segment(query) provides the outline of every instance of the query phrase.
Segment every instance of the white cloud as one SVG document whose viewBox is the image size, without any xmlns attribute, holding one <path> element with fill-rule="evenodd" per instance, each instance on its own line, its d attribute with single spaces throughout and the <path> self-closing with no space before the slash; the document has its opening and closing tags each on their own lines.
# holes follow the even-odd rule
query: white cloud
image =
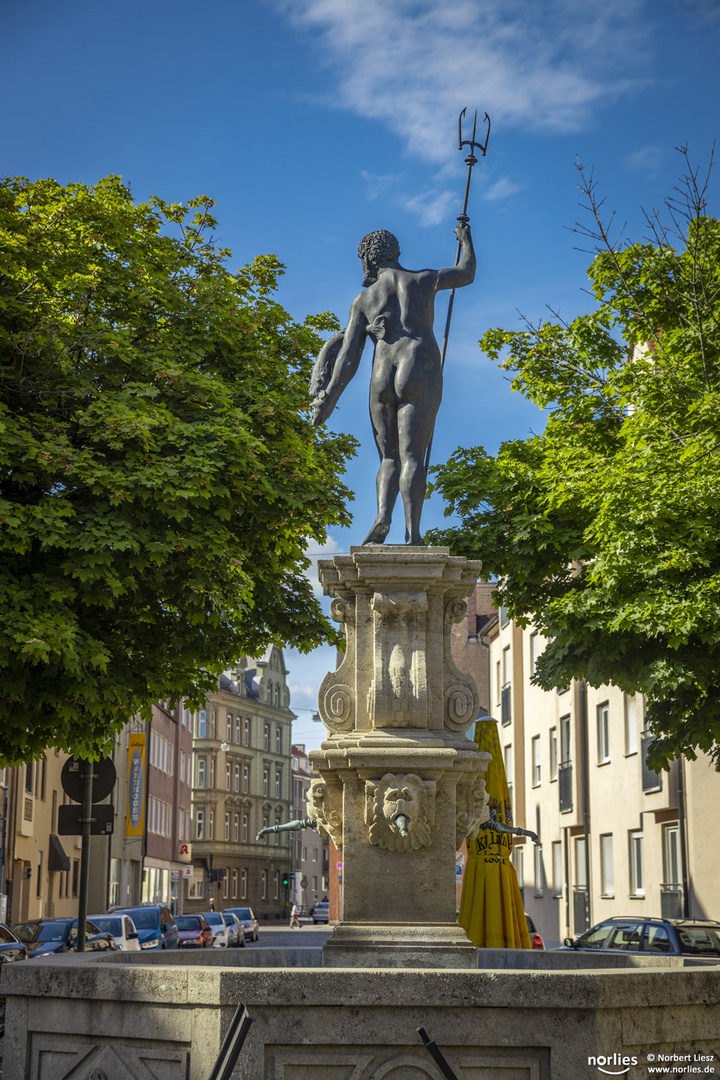
<svg viewBox="0 0 720 1080">
<path fill-rule="evenodd" d="M 662 162 L 663 154 L 661 149 L 657 147 L 652 146 L 639 149 L 625 158 L 625 164 L 634 171 L 644 172 L 648 179 L 653 179 L 658 175 Z"/>
<path fill-rule="evenodd" d="M 489 111 L 493 124 L 559 132 L 583 128 L 597 107 L 624 92 L 636 81 L 644 57 L 643 42 L 647 24 L 644 0 L 604 0 L 603 5 L 590 5 L 584 0 L 546 0 L 542 3 L 514 0 L 270 0 L 299 27 L 317 35 L 319 52 L 337 77 L 336 104 L 383 123 L 405 140 L 409 150 L 430 160 L 445 160 L 449 133 L 457 122 L 458 104 Z M 617 73 L 633 72 L 632 80 Z"/>
<path fill-rule="evenodd" d="M 486 201 L 499 201 L 510 197 L 520 191 L 521 186 L 507 178 L 502 178 L 497 181 L 489 185 L 482 193 L 482 198 Z"/>
<path fill-rule="evenodd" d="M 452 207 L 457 203 L 458 197 L 457 193 L 446 190 L 438 191 L 431 188 L 416 195 L 402 199 L 401 204 L 406 210 L 417 215 L 420 220 L 420 224 L 426 226 L 434 226 L 447 219 Z"/>
<path fill-rule="evenodd" d="M 361 174 L 366 183 L 366 197 L 371 201 L 386 193 L 390 189 L 396 185 L 401 179 L 400 174 L 389 174 L 385 175 L 373 174 L 363 170 Z"/>
</svg>

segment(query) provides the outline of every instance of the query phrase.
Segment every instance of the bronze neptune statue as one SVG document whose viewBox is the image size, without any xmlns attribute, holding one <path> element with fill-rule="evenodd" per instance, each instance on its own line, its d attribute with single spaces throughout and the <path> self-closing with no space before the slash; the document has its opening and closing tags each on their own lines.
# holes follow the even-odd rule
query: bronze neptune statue
<svg viewBox="0 0 720 1080">
<path fill-rule="evenodd" d="M 440 351 L 433 330 L 435 293 L 471 284 L 474 279 L 476 264 L 469 225 L 463 220 L 454 230 L 461 248 L 456 266 L 448 269 L 409 271 L 398 263 L 400 252 L 396 237 L 384 230 L 373 232 L 362 238 L 358 251 L 364 269 L 364 290 L 353 300 L 347 327 L 330 338 L 319 355 L 310 384 L 315 425 L 326 421 L 358 368 L 367 337 L 374 343 L 370 394 L 370 415 L 381 464 L 377 476 L 377 516 L 363 544 L 381 544 L 389 532 L 394 505 L 399 492 L 403 500 L 407 545 L 424 545 L 419 523 L 427 485 L 426 457 L 441 399 L 443 377 Z"/>
</svg>

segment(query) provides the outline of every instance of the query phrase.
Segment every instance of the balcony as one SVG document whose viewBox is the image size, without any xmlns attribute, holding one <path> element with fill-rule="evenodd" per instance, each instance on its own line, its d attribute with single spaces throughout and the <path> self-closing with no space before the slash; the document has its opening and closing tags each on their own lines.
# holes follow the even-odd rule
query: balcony
<svg viewBox="0 0 720 1080">
<path fill-rule="evenodd" d="M 647 752 L 654 740 L 654 736 L 643 736 L 641 740 L 642 783 L 642 789 L 645 793 L 658 791 L 662 790 L 662 775 L 648 768 L 646 761 Z"/>
<path fill-rule="evenodd" d="M 661 916 L 664 918 L 675 919 L 679 919 L 683 918 L 683 889 L 681 884 L 677 883 L 661 883 L 660 887 L 661 895 Z"/>
<path fill-rule="evenodd" d="M 501 690 L 501 722 L 504 727 L 511 723 L 512 717 L 511 686 L 508 682 Z"/>
<path fill-rule="evenodd" d="M 567 761 L 559 764 L 558 773 L 559 809 L 561 813 L 566 813 L 572 811 L 573 807 L 573 792 L 572 788 L 573 776 L 572 762 Z"/>
</svg>

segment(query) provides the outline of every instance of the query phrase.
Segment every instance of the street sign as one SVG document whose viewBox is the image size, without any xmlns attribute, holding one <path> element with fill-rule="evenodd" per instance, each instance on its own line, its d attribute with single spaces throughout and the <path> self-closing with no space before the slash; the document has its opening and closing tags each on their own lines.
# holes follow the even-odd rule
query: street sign
<svg viewBox="0 0 720 1080">
<path fill-rule="evenodd" d="M 83 797 L 85 767 L 86 763 L 84 759 L 77 759 L 71 756 L 64 764 L 61 775 L 61 782 L 63 789 L 70 799 L 78 803 L 82 803 Z M 90 763 L 94 774 L 92 796 L 94 802 L 98 802 L 110 795 L 116 783 L 116 771 L 112 758 L 104 758 Z"/>
<path fill-rule="evenodd" d="M 82 827 L 83 810 L 82 806 L 69 804 L 58 806 L 58 835 L 82 835 Z M 112 804 L 92 805 L 90 831 L 91 835 L 110 835 L 113 831 L 114 808 Z"/>
<path fill-rule="evenodd" d="M 301 888 L 305 889 L 306 887 L 307 889 L 308 882 L 307 878 L 302 877 L 301 882 Z"/>
<path fill-rule="evenodd" d="M 343 864 L 342 862 L 338 862 L 336 865 L 338 870 L 342 870 L 343 866 Z"/>
</svg>

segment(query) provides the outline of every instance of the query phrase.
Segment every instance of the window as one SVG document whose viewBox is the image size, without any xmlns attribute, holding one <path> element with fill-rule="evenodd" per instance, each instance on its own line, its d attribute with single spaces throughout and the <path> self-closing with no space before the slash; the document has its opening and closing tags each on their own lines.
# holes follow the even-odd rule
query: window
<svg viewBox="0 0 720 1080">
<path fill-rule="evenodd" d="M 280 685 L 276 683 L 274 692 L 275 700 L 275 706 L 280 708 Z"/>
<path fill-rule="evenodd" d="M 120 889 L 121 867 L 121 860 L 116 858 L 112 858 L 110 865 L 109 900 L 110 907 L 117 906 L 120 904 Z"/>
<path fill-rule="evenodd" d="M 232 898 L 237 900 L 238 896 L 238 871 L 235 867 L 232 871 Z"/>
<path fill-rule="evenodd" d="M 609 707 L 608 703 L 604 703 L 597 708 L 597 764 L 603 764 L 610 761 L 609 737 Z"/>
<path fill-rule="evenodd" d="M 614 897 L 615 892 L 614 887 L 613 844 L 613 839 L 612 834 L 604 834 L 600 836 L 601 890 L 602 897 Z"/>
<path fill-rule="evenodd" d="M 204 709 L 197 714 L 196 723 L 196 738 L 207 738 L 207 714 Z"/>
<path fill-rule="evenodd" d="M 210 760 L 209 779 L 209 785 L 212 789 L 215 785 L 215 758 L 211 756 Z"/>
<path fill-rule="evenodd" d="M 558 776 L 558 757 L 557 730 L 554 726 L 549 732 L 549 781 L 556 781 Z"/>
<path fill-rule="evenodd" d="M 282 731 L 280 726 L 276 726 L 276 753 L 279 754 L 282 752 Z M 277 701 L 276 704 L 280 704 Z"/>
<path fill-rule="evenodd" d="M 266 812 L 263 816 L 263 823 L 262 828 L 267 829 L 269 825 L 269 818 Z M 262 843 L 268 845 L 268 834 L 266 833 L 262 838 Z"/>
<path fill-rule="evenodd" d="M 241 870 L 241 890 L 240 899 L 246 899 L 247 895 L 248 873 L 246 869 Z"/>
<path fill-rule="evenodd" d="M 261 900 L 267 900 L 268 873 L 267 870 L 263 870 L 261 874 Z"/>
<path fill-rule="evenodd" d="M 542 652 L 540 635 L 537 633 L 533 633 L 530 637 L 530 668 L 531 674 L 535 674 L 538 659 Z"/>
<path fill-rule="evenodd" d="M 250 767 L 248 764 L 244 764 L 243 769 L 243 793 L 247 794 L 249 792 L 250 776 Z"/>
<path fill-rule="evenodd" d="M 541 759 L 540 736 L 536 736 L 532 738 L 531 746 L 532 760 L 532 786 L 538 786 L 541 781 Z"/>
<path fill-rule="evenodd" d="M 240 764 L 236 763 L 234 767 L 234 791 L 239 794 L 240 791 Z"/>
<path fill-rule="evenodd" d="M 205 837 L 205 810 L 196 810 L 196 831 L 195 835 L 197 840 L 203 840 Z"/>
<path fill-rule="evenodd" d="M 235 813 L 233 819 L 233 839 L 235 843 L 239 843 L 240 825 L 240 817 L 239 813 Z"/>
<path fill-rule="evenodd" d="M 522 847 L 518 847 L 513 850 L 512 858 L 515 866 L 519 889 L 524 890 L 524 850 Z"/>
<path fill-rule="evenodd" d="M 35 762 L 29 762 L 26 764 L 25 783 L 25 789 L 29 794 L 33 794 L 33 786 L 35 767 Z"/>
<path fill-rule="evenodd" d="M 275 870 L 273 874 L 273 899 L 276 900 L 279 898 L 279 871 Z"/>
<path fill-rule="evenodd" d="M 280 768 L 277 768 L 275 774 L 275 797 L 280 799 L 281 795 L 282 777 L 282 772 Z"/>
<path fill-rule="evenodd" d="M 232 742 L 233 726 L 233 718 L 231 714 L 228 714 L 226 724 L 226 740 L 228 743 Z"/>
<path fill-rule="evenodd" d="M 240 746 L 241 743 L 241 721 L 240 717 L 236 717 L 235 722 L 235 743 Z"/>
<path fill-rule="evenodd" d="M 513 758 L 512 745 L 506 745 L 504 748 L 504 767 L 509 790 L 510 802 L 512 807 L 513 781 Z"/>
<path fill-rule="evenodd" d="M 215 816 L 214 814 L 214 810 L 211 809 L 209 812 L 208 840 L 214 840 L 214 820 Z"/>
<path fill-rule="evenodd" d="M 502 683 L 503 687 L 509 685 L 511 674 L 511 667 L 510 646 L 508 645 L 503 649 L 502 656 Z"/>
<path fill-rule="evenodd" d="M 498 659 L 496 663 L 496 703 L 499 707 L 501 704 L 502 684 L 501 667 L 501 663 Z"/>
<path fill-rule="evenodd" d="M 315 847 L 312 852 L 312 860 L 313 862 L 317 862 L 317 850 Z"/>
<path fill-rule="evenodd" d="M 644 897 L 645 893 L 644 880 L 643 853 L 643 835 L 641 831 L 634 831 L 629 833 L 629 858 L 630 880 L 630 895 L 636 897 Z"/>
<path fill-rule="evenodd" d="M 194 870 L 197 869 L 199 876 L 191 878 L 188 883 L 188 898 L 203 899 L 205 894 L 205 882 L 204 875 L 201 870 L 194 868 Z"/>
<path fill-rule="evenodd" d="M 225 790 L 230 792 L 231 786 L 231 764 L 226 762 L 225 777 Z"/>
<path fill-rule="evenodd" d="M 541 845 L 534 845 L 534 865 L 535 887 L 535 896 L 540 897 L 543 895 L 544 887 L 544 869 L 542 855 L 542 849 Z"/>
<path fill-rule="evenodd" d="M 230 813 L 226 811 L 224 822 L 224 839 L 229 842 L 230 839 Z"/>
<path fill-rule="evenodd" d="M 265 722 L 263 732 L 263 747 L 265 751 L 268 751 L 270 747 L 270 725 Z"/>
<path fill-rule="evenodd" d="M 223 870 L 222 883 L 222 895 L 223 899 L 228 899 L 229 881 L 229 874 L 227 869 Z"/>
<path fill-rule="evenodd" d="M 42 881 L 43 859 L 43 852 L 38 850 L 37 876 L 36 887 L 36 895 L 39 899 L 42 895 Z"/>
<path fill-rule="evenodd" d="M 250 718 L 245 718 L 244 723 L 244 742 L 245 746 L 250 746 L 251 737 L 250 730 L 251 732 Z"/>
<path fill-rule="evenodd" d="M 637 754 L 638 749 L 637 701 L 635 696 L 625 695 L 624 704 L 625 736 L 625 755 Z"/>
<path fill-rule="evenodd" d="M 575 841 L 575 887 L 582 890 L 587 890 L 587 869 L 586 856 L 587 850 L 585 837 L 577 837 Z"/>
<path fill-rule="evenodd" d="M 569 714 L 560 718 L 560 747 L 561 757 L 560 759 L 562 763 L 567 763 L 571 761 L 571 718 Z"/>
<path fill-rule="evenodd" d="M 249 839 L 249 815 L 245 812 L 242 817 L 242 839 L 244 843 L 247 843 Z"/>
<path fill-rule="evenodd" d="M 663 858 L 664 884 L 680 884 L 680 860 L 679 827 L 676 823 L 664 827 L 663 838 Z"/>
<path fill-rule="evenodd" d="M 206 788 L 207 784 L 206 772 L 207 766 L 207 762 L 205 757 L 198 757 L 197 762 L 197 782 L 196 786 L 200 788 Z"/>
<path fill-rule="evenodd" d="M 184 750 L 180 750 L 180 778 L 181 782 L 184 782 L 186 777 L 186 755 Z"/>
<path fill-rule="evenodd" d="M 268 797 L 269 791 L 269 768 L 266 766 L 263 771 L 263 795 Z"/>
<path fill-rule="evenodd" d="M 562 841 L 554 841 L 552 845 L 553 888 L 553 896 L 557 898 L 562 896 L 563 892 L 564 877 L 563 872 Z"/>
</svg>

